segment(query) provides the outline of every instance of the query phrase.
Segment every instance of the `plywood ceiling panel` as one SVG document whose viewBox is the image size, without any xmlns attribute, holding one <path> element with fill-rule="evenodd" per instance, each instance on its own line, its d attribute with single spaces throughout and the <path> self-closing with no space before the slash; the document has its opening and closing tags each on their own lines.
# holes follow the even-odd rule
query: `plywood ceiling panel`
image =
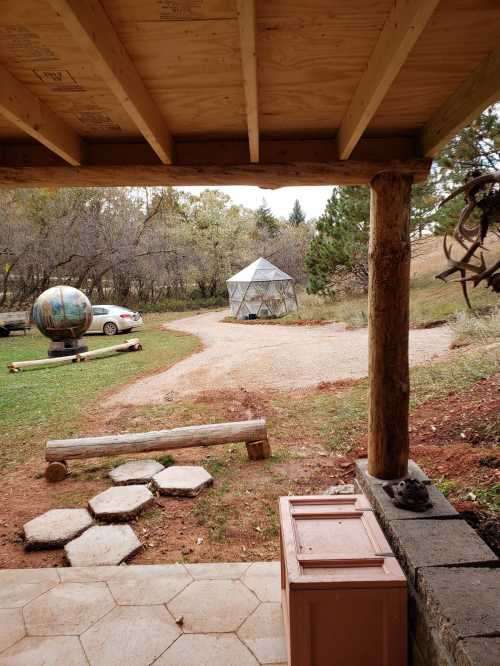
<svg viewBox="0 0 500 666">
<path fill-rule="evenodd" d="M 121 23 L 130 23 L 150 21 L 179 21 L 236 19 L 236 11 L 235 0 L 139 0 L 103 0 L 102 4 L 114 25 Z"/>
<path fill-rule="evenodd" d="M 462 82 L 499 44 L 500 4 L 499 0 L 442 0 L 425 30 L 419 39 L 368 128 L 372 134 L 400 131 L 413 133 L 424 124 Z"/>
<path fill-rule="evenodd" d="M 260 119 L 262 133 L 289 132 L 336 132 L 378 37 L 390 7 L 390 2 L 379 2 L 368 8 L 360 2 L 346 3 L 314 3 L 309 14 L 306 3 L 293 2 L 290 10 L 291 16 L 278 16 L 285 12 L 286 4 L 282 1 L 259 3 L 258 35 L 257 40 Z"/>
<path fill-rule="evenodd" d="M 0 61 L 16 79 L 36 95 L 82 136 L 95 136 L 99 138 L 128 137 L 140 137 L 135 125 L 123 110 L 82 52 L 75 48 L 73 39 L 61 24 L 57 22 L 50 8 L 44 18 L 51 23 L 0 23 Z M 39 20 L 39 12 L 33 14 L 33 21 Z M 11 11 L 10 20 L 19 20 Z"/>
</svg>

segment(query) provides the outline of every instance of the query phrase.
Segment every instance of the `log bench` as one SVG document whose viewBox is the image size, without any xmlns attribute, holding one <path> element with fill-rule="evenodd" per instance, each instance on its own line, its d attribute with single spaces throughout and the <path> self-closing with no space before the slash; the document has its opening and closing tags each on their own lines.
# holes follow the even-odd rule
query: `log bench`
<svg viewBox="0 0 500 666">
<path fill-rule="evenodd" d="M 74 459 L 93 458 L 143 452 L 160 451 L 191 447 L 221 445 L 231 443 L 245 442 L 249 459 L 256 460 L 267 458 L 271 455 L 267 432 L 267 426 L 265 418 L 245 421 L 183 427 L 157 431 L 57 440 L 47 441 L 45 458 L 48 464 L 45 474 L 48 481 L 61 481 L 68 473 L 67 460 Z"/>
</svg>

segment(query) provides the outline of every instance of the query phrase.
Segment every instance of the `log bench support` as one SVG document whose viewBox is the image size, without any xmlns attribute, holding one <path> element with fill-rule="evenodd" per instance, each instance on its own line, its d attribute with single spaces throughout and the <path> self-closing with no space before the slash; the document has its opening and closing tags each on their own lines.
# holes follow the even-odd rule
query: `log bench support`
<svg viewBox="0 0 500 666">
<path fill-rule="evenodd" d="M 48 481 L 61 481 L 68 473 L 67 460 L 90 458 L 158 451 L 203 446 L 220 445 L 239 442 L 245 442 L 247 449 L 249 460 L 257 460 L 269 458 L 271 454 L 265 418 L 245 421 L 185 427 L 158 431 L 61 440 L 51 440 L 47 442 L 45 458 L 48 463 L 45 474 Z"/>
<path fill-rule="evenodd" d="M 381 479 L 396 479 L 405 476 L 408 470 L 409 440 L 408 433 L 409 405 L 409 363 L 408 358 L 409 312 L 410 248 L 409 228 L 412 176 L 401 172 L 382 172 L 371 180 L 368 314 L 369 342 L 368 474 Z"/>
</svg>

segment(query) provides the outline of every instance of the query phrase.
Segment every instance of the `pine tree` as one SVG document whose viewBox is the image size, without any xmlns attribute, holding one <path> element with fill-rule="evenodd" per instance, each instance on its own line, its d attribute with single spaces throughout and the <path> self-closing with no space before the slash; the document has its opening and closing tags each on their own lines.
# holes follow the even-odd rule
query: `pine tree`
<svg viewBox="0 0 500 666">
<path fill-rule="evenodd" d="M 475 171 L 489 172 L 500 169 L 500 120 L 499 115 L 500 105 L 496 104 L 490 107 L 485 111 L 446 145 L 436 159 L 436 164 L 430 179 L 440 199 L 462 184 L 467 176 Z M 436 210 L 434 216 L 436 233 L 443 233 L 451 231 L 456 225 L 460 211 L 464 204 L 463 197 L 458 197 L 442 208 Z"/>
<path fill-rule="evenodd" d="M 295 226 L 299 226 L 305 222 L 306 218 L 304 211 L 303 211 L 298 199 L 296 199 L 292 210 L 289 216 L 289 223 Z"/>
<path fill-rule="evenodd" d="M 270 238 L 274 238 L 278 235 L 279 229 L 279 225 L 277 220 L 272 213 L 265 199 L 263 199 L 261 204 L 256 211 L 256 226 L 259 231 Z"/>
<path fill-rule="evenodd" d="M 336 287 L 335 279 L 349 272 L 364 289 L 367 285 L 367 255 L 369 232 L 369 191 L 367 187 L 336 187 L 326 205 L 325 211 L 316 224 L 316 234 L 311 243 L 305 260 L 309 275 L 308 292 L 334 295 Z"/>
</svg>

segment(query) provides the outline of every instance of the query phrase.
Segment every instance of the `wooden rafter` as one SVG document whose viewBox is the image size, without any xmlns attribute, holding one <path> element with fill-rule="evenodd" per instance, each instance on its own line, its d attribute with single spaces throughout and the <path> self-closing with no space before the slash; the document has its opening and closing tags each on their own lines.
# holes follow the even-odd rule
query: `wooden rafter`
<svg viewBox="0 0 500 666">
<path fill-rule="evenodd" d="M 55 114 L 40 100 L 10 74 L 4 67 L 0 65 L 0 114 L 73 166 L 79 166 L 82 161 L 82 146 L 80 138 L 77 133 Z"/>
<path fill-rule="evenodd" d="M 240 37 L 242 66 L 246 106 L 247 125 L 249 142 L 250 161 L 255 163 L 259 161 L 259 130 L 258 107 L 257 67 L 256 48 L 256 13 L 255 0 L 237 0 L 237 5 Z"/>
<path fill-rule="evenodd" d="M 422 128 L 420 137 L 422 153 L 430 157 L 436 155 L 439 151 L 451 138 L 476 117 L 488 106 L 500 100 L 500 48 L 497 48 L 462 84 L 447 100 L 444 104 Z"/>
<path fill-rule="evenodd" d="M 119 101 L 163 163 L 170 165 L 173 161 L 173 141 L 164 119 L 145 86 L 120 40 L 112 24 L 98 0 L 49 0 L 50 4 L 60 17 L 80 48 L 88 55 L 99 74 Z"/>
<path fill-rule="evenodd" d="M 378 40 L 345 115 L 338 133 L 338 151 L 340 159 L 348 159 L 399 72 L 407 57 L 438 4 L 439 0 L 394 0 L 390 14 L 381 32 Z"/>
</svg>

